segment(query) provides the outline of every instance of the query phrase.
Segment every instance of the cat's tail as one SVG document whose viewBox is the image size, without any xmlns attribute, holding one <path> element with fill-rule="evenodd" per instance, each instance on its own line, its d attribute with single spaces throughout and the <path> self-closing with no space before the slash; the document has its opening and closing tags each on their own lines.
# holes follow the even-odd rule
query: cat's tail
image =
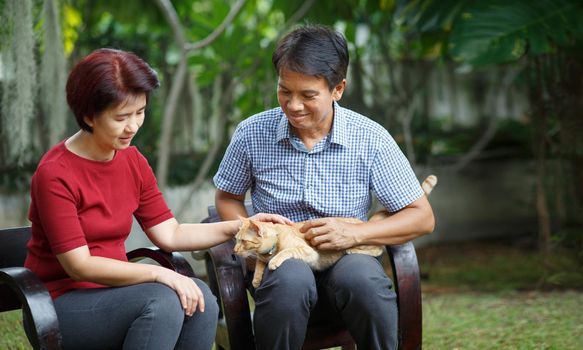
<svg viewBox="0 0 583 350">
<path fill-rule="evenodd" d="M 437 183 L 437 177 L 434 175 L 429 175 L 421 184 L 421 186 L 426 196 L 428 196 L 432 191 L 436 185 Z M 375 221 L 383 219 L 391 215 L 386 209 L 382 209 L 373 214 L 369 220 L 370 221 Z"/>
<path fill-rule="evenodd" d="M 430 175 L 422 182 L 421 186 L 424 192 L 427 196 L 430 194 L 437 183 L 437 177 L 434 175 Z"/>
</svg>

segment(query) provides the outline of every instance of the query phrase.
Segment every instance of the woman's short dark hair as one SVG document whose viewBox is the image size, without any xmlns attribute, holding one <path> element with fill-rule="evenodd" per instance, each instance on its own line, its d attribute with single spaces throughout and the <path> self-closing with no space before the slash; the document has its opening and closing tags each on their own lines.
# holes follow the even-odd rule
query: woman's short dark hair
<svg viewBox="0 0 583 350">
<path fill-rule="evenodd" d="M 343 35 L 328 27 L 319 25 L 309 25 L 300 27 L 290 32 L 279 41 L 272 56 L 272 61 L 278 74 L 281 74 L 282 70 L 288 70 L 307 75 L 326 78 L 330 91 L 346 77 L 349 60 L 348 50 L 346 41 Z"/>
<path fill-rule="evenodd" d="M 108 108 L 119 104 L 127 100 L 130 96 L 145 93 L 147 100 L 150 92 L 159 86 L 159 82 L 156 72 L 143 60 L 133 53 L 119 50 L 103 48 L 94 51 L 76 64 L 69 76 L 66 87 L 67 101 L 80 127 L 85 131 L 92 132 L 92 128 L 84 122 L 84 117 L 92 118 Z"/>
</svg>

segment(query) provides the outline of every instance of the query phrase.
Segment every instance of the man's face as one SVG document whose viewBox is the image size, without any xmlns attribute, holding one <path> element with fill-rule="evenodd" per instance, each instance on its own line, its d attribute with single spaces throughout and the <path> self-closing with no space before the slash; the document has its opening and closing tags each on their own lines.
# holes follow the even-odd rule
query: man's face
<svg viewBox="0 0 583 350">
<path fill-rule="evenodd" d="M 344 90 L 345 84 L 345 79 L 330 91 L 325 79 L 307 75 L 287 70 L 282 70 L 279 76 L 277 92 L 278 100 L 281 107 L 293 128 L 301 134 L 304 130 L 311 133 L 315 132 L 327 134 L 331 127 L 333 118 L 333 102 L 340 99 Z"/>
</svg>

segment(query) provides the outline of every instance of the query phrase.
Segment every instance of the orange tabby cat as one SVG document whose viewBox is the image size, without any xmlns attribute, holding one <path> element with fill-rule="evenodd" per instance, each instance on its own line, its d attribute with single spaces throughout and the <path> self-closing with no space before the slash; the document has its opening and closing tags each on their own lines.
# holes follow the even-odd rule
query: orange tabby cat
<svg viewBox="0 0 583 350">
<path fill-rule="evenodd" d="M 286 260 L 293 258 L 303 260 L 314 270 L 322 270 L 331 266 L 345 254 L 353 254 L 357 253 L 375 256 L 381 255 L 383 251 L 382 246 L 367 245 L 357 246 L 341 251 L 317 250 L 304 240 L 304 235 L 299 229 L 303 226 L 303 222 L 296 223 L 292 226 L 288 225 L 263 222 L 242 218 L 242 224 L 236 236 L 236 244 L 234 248 L 235 253 L 243 257 L 253 256 L 257 258 L 252 284 L 256 288 L 260 285 L 265 267 L 268 266 L 270 270 L 275 270 Z M 422 184 L 422 188 L 427 196 L 437 183 L 437 178 L 433 175 L 429 175 Z M 390 215 L 386 210 L 380 210 L 371 217 L 370 221 L 380 220 Z M 353 223 L 361 223 L 362 221 L 352 218 L 341 218 L 344 222 Z"/>
</svg>

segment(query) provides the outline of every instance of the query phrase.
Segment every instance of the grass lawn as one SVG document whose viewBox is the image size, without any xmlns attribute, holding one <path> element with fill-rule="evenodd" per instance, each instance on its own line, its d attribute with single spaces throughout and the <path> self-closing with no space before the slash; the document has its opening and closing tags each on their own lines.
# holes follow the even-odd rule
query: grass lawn
<svg viewBox="0 0 583 350">
<path fill-rule="evenodd" d="M 583 266 L 575 256 L 566 252 L 554 252 L 545 264 L 536 250 L 511 245 L 506 242 L 486 241 L 454 244 L 421 248 L 417 251 L 422 277 L 423 301 L 423 344 L 425 349 L 579 349 L 583 349 Z"/>
<path fill-rule="evenodd" d="M 22 327 L 21 311 L 12 311 L 8 312 L 0 313 L 0 349 L 20 350 L 27 349 L 32 349 L 28 342 Z"/>
<path fill-rule="evenodd" d="M 423 344 L 425 349 L 563 349 L 583 349 L 583 293 L 569 292 L 510 292 L 501 294 L 468 293 L 424 294 L 423 299 L 424 324 Z"/>
<path fill-rule="evenodd" d="M 477 349 L 537 349 L 576 350 L 583 349 L 583 268 L 576 258 L 565 253 L 557 254 L 544 265 L 538 254 L 532 250 L 505 245 L 498 242 L 480 242 L 425 248 L 417 250 L 423 279 L 423 347 L 430 350 Z M 21 326 L 20 312 L 0 313 L 0 349 L 30 349 Z"/>
</svg>

